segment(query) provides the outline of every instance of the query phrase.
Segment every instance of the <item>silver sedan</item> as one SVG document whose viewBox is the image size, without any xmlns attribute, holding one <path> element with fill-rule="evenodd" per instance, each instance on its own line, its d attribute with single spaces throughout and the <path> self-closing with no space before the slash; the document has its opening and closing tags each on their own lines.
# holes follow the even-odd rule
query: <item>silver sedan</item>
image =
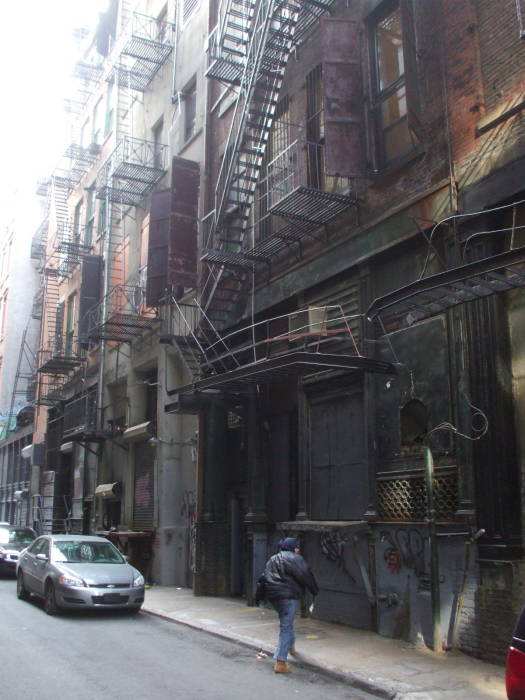
<svg viewBox="0 0 525 700">
<path fill-rule="evenodd" d="M 17 597 L 23 600 L 34 594 L 43 598 L 45 611 L 50 615 L 57 614 L 61 609 L 100 608 L 119 608 L 137 612 L 144 602 L 144 578 L 138 570 L 131 566 L 111 542 L 102 537 L 78 535 L 44 535 L 35 540 L 32 545 L 21 554 L 17 567 Z"/>
</svg>

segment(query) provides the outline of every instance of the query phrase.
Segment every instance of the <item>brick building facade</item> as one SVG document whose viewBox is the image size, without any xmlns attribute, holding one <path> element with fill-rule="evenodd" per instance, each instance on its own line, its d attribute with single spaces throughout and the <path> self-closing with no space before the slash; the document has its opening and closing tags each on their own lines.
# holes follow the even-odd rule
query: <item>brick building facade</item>
<svg viewBox="0 0 525 700">
<path fill-rule="evenodd" d="M 506 0 L 366 0 L 149 2 L 113 2 L 77 68 L 84 96 L 66 172 L 54 171 L 47 186 L 50 226 L 42 255 L 43 314 L 35 443 L 46 447 L 33 462 L 32 491 L 37 495 L 55 474 L 57 505 L 64 502 L 71 529 L 107 533 L 131 553 L 152 581 L 193 586 L 196 594 L 245 596 L 251 604 L 255 578 L 283 533 L 297 535 L 321 585 L 315 615 L 432 647 L 456 648 L 500 662 L 522 597 L 522 434 L 523 275 L 523 43 L 519 5 Z"/>
</svg>

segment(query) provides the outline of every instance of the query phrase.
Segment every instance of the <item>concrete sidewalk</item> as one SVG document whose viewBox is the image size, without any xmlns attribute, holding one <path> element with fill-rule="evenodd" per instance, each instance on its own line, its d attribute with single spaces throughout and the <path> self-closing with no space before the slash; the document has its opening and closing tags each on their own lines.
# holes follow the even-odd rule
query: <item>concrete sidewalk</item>
<svg viewBox="0 0 525 700">
<path fill-rule="evenodd" d="M 337 677 L 353 686 L 385 698 L 400 700 L 430 700 L 437 698 L 464 700 L 506 698 L 503 668 L 473 659 L 459 652 L 436 654 L 428 650 L 417 648 L 405 642 L 385 638 L 373 633 L 331 623 L 298 618 L 296 625 L 298 657 L 291 662 Z M 155 586 L 147 590 L 143 611 L 251 647 L 270 671 L 278 629 L 278 618 L 273 610 L 263 607 L 248 607 L 243 600 L 226 598 L 196 597 L 190 589 Z"/>
</svg>

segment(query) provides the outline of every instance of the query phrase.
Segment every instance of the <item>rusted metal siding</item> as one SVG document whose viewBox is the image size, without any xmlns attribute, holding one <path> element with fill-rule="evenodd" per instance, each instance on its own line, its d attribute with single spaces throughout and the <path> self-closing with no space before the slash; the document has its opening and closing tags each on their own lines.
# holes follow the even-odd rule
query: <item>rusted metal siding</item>
<svg viewBox="0 0 525 700">
<path fill-rule="evenodd" d="M 97 255 L 86 255 L 82 258 L 81 281 L 79 303 L 79 328 L 78 333 L 80 346 L 84 348 L 88 347 L 89 343 L 88 338 L 89 322 L 88 313 L 93 306 L 100 300 L 101 267 L 102 257 Z"/>
<path fill-rule="evenodd" d="M 153 193 L 151 199 L 148 254 L 147 280 L 146 287 L 146 299 L 148 306 L 156 306 L 165 294 L 167 283 L 167 269 L 171 198 L 171 189 L 164 189 Z"/>
<path fill-rule="evenodd" d="M 358 26 L 356 22 L 339 18 L 322 18 L 321 23 L 321 36 L 323 63 L 323 73 L 326 153 L 325 154 L 325 167 L 328 174 L 350 177 L 362 177 L 365 173 L 365 153 L 364 153 L 362 72 L 360 58 L 360 44 Z"/>
<path fill-rule="evenodd" d="M 135 449 L 135 468 L 134 491 L 133 518 L 133 528 L 136 530 L 151 530 L 153 527 L 154 511 L 154 466 L 153 451 L 151 447 L 145 443 L 139 443 Z"/>
<path fill-rule="evenodd" d="M 197 272 L 197 223 L 200 171 L 198 163 L 178 157 L 174 157 L 172 168 L 172 209 L 171 214 L 168 257 L 169 262 L 168 282 L 175 286 L 190 287 L 195 285 Z"/>
</svg>

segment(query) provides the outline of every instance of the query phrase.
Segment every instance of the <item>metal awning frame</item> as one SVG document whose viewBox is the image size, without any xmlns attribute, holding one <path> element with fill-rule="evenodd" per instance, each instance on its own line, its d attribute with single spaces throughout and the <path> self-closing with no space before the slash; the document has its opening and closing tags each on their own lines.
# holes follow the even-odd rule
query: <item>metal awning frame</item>
<svg viewBox="0 0 525 700">
<path fill-rule="evenodd" d="M 462 303 L 512 289 L 525 286 L 525 270 L 515 269 L 519 265 L 525 265 L 525 247 L 520 247 L 457 267 L 413 282 L 375 300 L 367 310 L 366 317 L 371 321 L 377 318 L 395 318 L 412 313 L 415 321 L 442 313 L 447 309 Z M 512 276 L 505 274 L 509 269 Z"/>
</svg>

